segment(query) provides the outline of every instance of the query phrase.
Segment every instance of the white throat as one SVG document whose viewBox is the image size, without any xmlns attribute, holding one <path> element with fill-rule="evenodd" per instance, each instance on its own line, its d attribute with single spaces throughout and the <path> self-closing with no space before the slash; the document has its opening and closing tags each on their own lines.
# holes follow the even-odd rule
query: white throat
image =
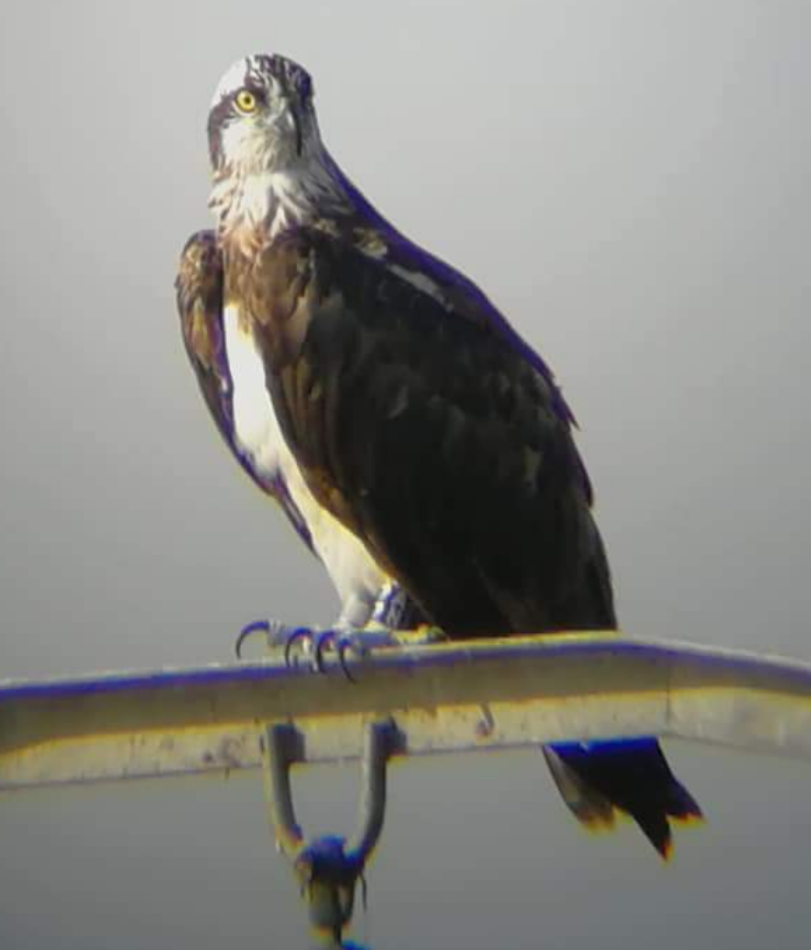
<svg viewBox="0 0 811 950">
<path fill-rule="evenodd" d="M 221 171 L 215 172 L 209 205 L 217 218 L 221 234 L 225 237 L 251 236 L 251 241 L 271 239 L 291 227 L 304 225 L 326 215 L 339 215 L 351 212 L 351 203 L 332 160 L 322 146 L 312 154 L 303 156 L 296 164 L 284 170 L 257 169 L 253 164 L 226 164 Z"/>
</svg>

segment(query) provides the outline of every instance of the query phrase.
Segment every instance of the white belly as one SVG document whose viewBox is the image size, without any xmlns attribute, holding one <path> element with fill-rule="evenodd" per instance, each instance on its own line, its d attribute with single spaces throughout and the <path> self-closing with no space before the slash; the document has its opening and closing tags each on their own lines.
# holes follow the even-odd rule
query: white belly
<svg viewBox="0 0 811 950">
<path fill-rule="evenodd" d="M 377 598 L 389 579 L 376 565 L 360 541 L 316 501 L 306 485 L 295 460 L 281 433 L 266 385 L 264 365 L 250 333 L 240 329 L 237 309 L 229 305 L 224 312 L 224 327 L 227 358 L 233 385 L 233 414 L 236 440 L 243 451 L 249 455 L 258 471 L 269 478 L 281 475 L 294 502 L 307 523 L 315 548 L 338 592 L 342 605 L 341 619 L 361 627 L 370 619 Z"/>
</svg>

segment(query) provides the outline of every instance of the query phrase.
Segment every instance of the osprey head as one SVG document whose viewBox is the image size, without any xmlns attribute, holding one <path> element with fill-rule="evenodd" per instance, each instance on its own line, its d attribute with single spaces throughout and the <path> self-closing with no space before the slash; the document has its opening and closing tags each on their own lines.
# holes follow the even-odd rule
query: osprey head
<svg viewBox="0 0 811 950">
<path fill-rule="evenodd" d="M 209 152 L 213 170 L 237 169 L 247 174 L 283 171 L 295 165 L 318 137 L 312 101 L 312 83 L 309 74 L 297 64 L 279 55 L 256 54 L 239 60 L 223 76 L 214 95 L 208 121 Z"/>
</svg>

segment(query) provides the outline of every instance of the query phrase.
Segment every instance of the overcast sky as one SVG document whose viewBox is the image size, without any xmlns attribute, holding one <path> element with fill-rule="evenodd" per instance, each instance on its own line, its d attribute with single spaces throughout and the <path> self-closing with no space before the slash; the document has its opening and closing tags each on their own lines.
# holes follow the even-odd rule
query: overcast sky
<svg viewBox="0 0 811 950">
<path fill-rule="evenodd" d="M 271 505 L 258 495 L 219 443 L 183 353 L 171 289 L 178 255 L 189 232 L 208 225 L 205 123 L 211 94 L 222 72 L 245 52 L 276 51 L 296 58 L 313 73 L 322 132 L 333 154 L 362 190 L 400 229 L 473 277 L 553 366 L 581 423 L 580 443 L 596 486 L 599 518 L 614 570 L 621 624 L 631 634 L 745 647 L 811 659 L 808 397 L 811 212 L 808 195 L 811 7 L 800 0 L 584 0 L 580 2 L 233 2 L 49 3 L 6 0 L 0 10 L 0 107 L 2 371 L 0 385 L 0 676 L 28 676 L 228 659 L 239 626 L 260 615 L 327 624 L 338 606 L 324 574 Z M 711 819 L 704 829 L 678 835 L 676 862 L 666 870 L 634 829 L 598 840 L 581 833 L 560 803 L 537 756 L 528 754 L 411 764 L 396 771 L 385 842 L 370 874 L 370 913 L 358 934 L 378 948 L 443 947 L 806 948 L 810 773 L 806 765 L 673 745 L 670 756 Z M 258 775 L 182 781 L 13 796 L 0 800 L 0 945 L 9 949 L 302 946 L 302 917 L 289 871 L 269 845 Z M 312 826 L 339 832 L 352 822 L 355 775 L 350 770 L 310 772 L 300 780 Z"/>
</svg>

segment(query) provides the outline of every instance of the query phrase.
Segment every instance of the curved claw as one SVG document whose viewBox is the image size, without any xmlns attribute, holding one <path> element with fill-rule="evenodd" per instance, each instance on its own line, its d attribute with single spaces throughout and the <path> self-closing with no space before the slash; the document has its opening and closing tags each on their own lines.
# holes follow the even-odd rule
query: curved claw
<svg viewBox="0 0 811 950">
<path fill-rule="evenodd" d="M 290 668 L 294 665 L 292 659 L 292 650 L 298 641 L 313 640 L 313 631 L 306 627 L 297 627 L 288 637 L 284 647 L 284 657 L 286 667 Z"/>
<path fill-rule="evenodd" d="M 326 673 L 326 667 L 324 659 L 324 651 L 330 647 L 337 649 L 338 635 L 335 630 L 326 630 L 318 635 L 315 642 L 314 659 L 314 667 L 316 671 L 323 674 Z"/>
<path fill-rule="evenodd" d="M 270 632 L 270 623 L 266 620 L 258 620 L 250 623 L 244 626 L 239 634 L 235 644 L 235 652 L 237 659 L 242 659 L 242 648 L 245 642 L 248 638 L 256 633 L 263 633 L 267 636 Z"/>
<path fill-rule="evenodd" d="M 353 648 L 351 644 L 348 640 L 341 640 L 338 645 L 338 656 L 339 664 L 347 680 L 353 683 L 357 682 L 350 670 L 347 661 L 347 655 Z M 364 882 L 364 890 L 365 888 L 365 880 Z"/>
<path fill-rule="evenodd" d="M 314 657 L 314 666 L 317 672 L 325 674 L 327 670 L 324 655 L 325 651 L 331 647 L 336 652 L 340 667 L 347 680 L 355 683 L 355 679 L 351 673 L 347 661 L 347 655 L 352 651 L 353 647 L 350 639 L 339 631 L 333 630 L 327 630 L 320 634 L 316 641 Z"/>
</svg>

